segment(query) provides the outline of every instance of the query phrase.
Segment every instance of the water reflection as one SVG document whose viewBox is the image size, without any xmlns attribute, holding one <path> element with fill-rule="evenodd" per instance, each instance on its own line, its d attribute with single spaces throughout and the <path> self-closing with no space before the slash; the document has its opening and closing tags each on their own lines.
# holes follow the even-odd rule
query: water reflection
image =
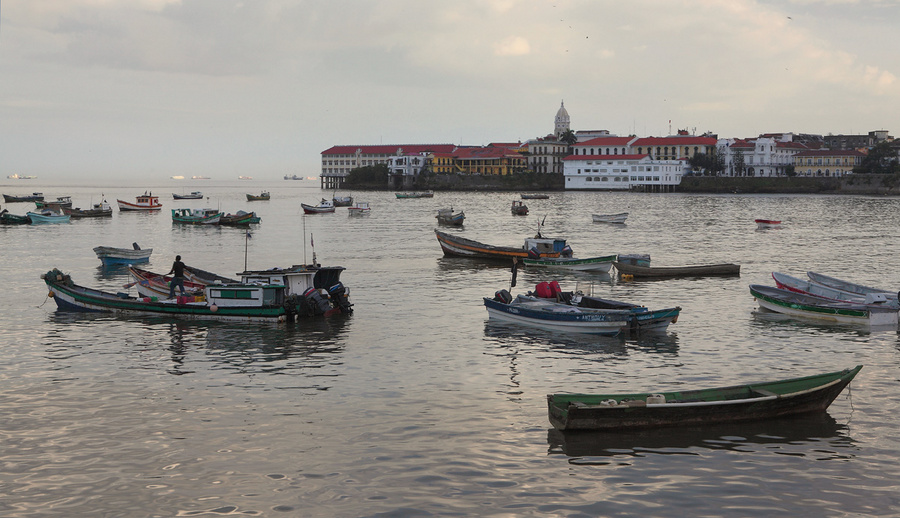
<svg viewBox="0 0 900 518">
<path fill-rule="evenodd" d="M 839 323 L 832 323 L 810 319 L 805 319 L 766 310 L 755 310 L 751 312 L 753 318 L 750 323 L 752 327 L 758 327 L 768 330 L 777 328 L 795 330 L 799 328 L 804 328 L 828 334 L 855 334 L 861 336 L 876 333 L 898 333 L 897 325 L 889 326 L 867 326 L 863 324 Z"/>
<path fill-rule="evenodd" d="M 644 352 L 677 355 L 679 350 L 679 342 L 677 333 L 662 333 L 654 332 L 631 336 L 626 335 L 617 337 L 602 336 L 574 333 L 565 334 L 536 328 L 525 327 L 510 323 L 487 320 L 485 324 L 484 335 L 504 347 L 521 346 L 545 349 L 555 349 L 626 356 L 630 349 L 636 349 Z"/>
<path fill-rule="evenodd" d="M 726 450 L 744 453 L 762 451 L 772 452 L 785 455 L 814 456 L 819 460 L 855 457 L 852 448 L 854 444 L 846 425 L 837 423 L 828 413 L 823 412 L 787 418 L 741 423 L 611 432 L 548 430 L 549 453 L 567 455 L 573 464 L 605 464 L 609 461 L 592 460 L 588 457 L 642 457 L 648 454 L 671 455 L 700 455 L 703 450 Z"/>
<path fill-rule="evenodd" d="M 99 281 L 119 279 L 122 278 L 129 278 L 129 264 L 118 264 L 104 265 L 102 264 L 95 269 L 95 279 Z"/>
</svg>

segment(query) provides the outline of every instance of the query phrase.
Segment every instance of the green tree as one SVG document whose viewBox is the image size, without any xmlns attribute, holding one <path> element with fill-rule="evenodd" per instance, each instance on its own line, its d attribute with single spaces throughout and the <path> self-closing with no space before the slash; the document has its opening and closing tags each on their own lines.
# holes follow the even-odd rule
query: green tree
<svg viewBox="0 0 900 518">
<path fill-rule="evenodd" d="M 886 141 L 882 141 L 871 148 L 859 167 L 855 168 L 854 172 L 872 174 L 890 174 L 900 171 L 900 162 L 898 159 L 897 151 L 893 149 L 890 143 Z"/>
<path fill-rule="evenodd" d="M 388 167 L 384 164 L 378 164 L 352 169 L 349 173 L 345 183 L 346 186 L 351 187 L 374 186 L 383 187 L 387 185 L 388 181 Z"/>
<path fill-rule="evenodd" d="M 570 146 L 574 145 L 577 142 L 577 138 L 574 132 L 570 129 L 565 131 L 561 136 L 560 134 L 559 140 L 566 143 Z"/>
<path fill-rule="evenodd" d="M 707 175 L 717 176 L 720 172 L 724 171 L 724 159 L 714 151 L 710 154 L 698 153 L 690 157 L 688 160 L 689 165 L 691 165 L 692 169 L 700 169 L 702 174 Z"/>
</svg>

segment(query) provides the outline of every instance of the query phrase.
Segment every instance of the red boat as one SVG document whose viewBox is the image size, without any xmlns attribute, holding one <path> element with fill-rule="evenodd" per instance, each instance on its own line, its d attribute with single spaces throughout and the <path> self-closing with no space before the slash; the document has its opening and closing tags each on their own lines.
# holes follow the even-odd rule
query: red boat
<svg viewBox="0 0 900 518">
<path fill-rule="evenodd" d="M 782 221 L 778 220 L 756 219 L 755 221 L 759 229 L 772 228 L 781 226 Z"/>
</svg>

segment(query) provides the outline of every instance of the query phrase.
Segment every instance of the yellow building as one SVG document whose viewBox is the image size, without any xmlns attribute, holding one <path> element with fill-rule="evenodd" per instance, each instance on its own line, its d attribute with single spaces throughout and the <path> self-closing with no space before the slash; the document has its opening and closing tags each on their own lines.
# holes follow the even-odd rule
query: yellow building
<svg viewBox="0 0 900 518">
<path fill-rule="evenodd" d="M 803 151 L 793 155 L 795 174 L 799 176 L 842 176 L 853 172 L 853 168 L 860 165 L 867 154 L 854 150 L 834 150 L 820 149 Z"/>
</svg>

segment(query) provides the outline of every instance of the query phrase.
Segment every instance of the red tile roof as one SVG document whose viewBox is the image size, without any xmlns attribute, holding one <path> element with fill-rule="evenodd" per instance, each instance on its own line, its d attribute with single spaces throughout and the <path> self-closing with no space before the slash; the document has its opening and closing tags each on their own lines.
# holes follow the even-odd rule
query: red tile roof
<svg viewBox="0 0 900 518">
<path fill-rule="evenodd" d="M 377 154 L 396 155 L 401 149 L 404 154 L 411 154 L 427 152 L 451 152 L 457 147 L 452 144 L 409 144 L 407 145 L 356 145 L 334 146 L 322 152 L 321 155 L 350 155 L 355 154 L 358 149 L 364 154 Z"/>
<path fill-rule="evenodd" d="M 867 156 L 866 154 L 856 150 L 837 150 L 818 149 L 814 150 L 804 150 L 792 156 L 797 157 L 806 157 L 829 156 L 840 156 L 863 157 Z"/>
<path fill-rule="evenodd" d="M 710 137 L 686 136 L 672 136 L 670 137 L 649 137 L 641 138 L 630 145 L 635 146 L 676 146 L 695 145 L 716 146 L 717 139 Z"/>
<path fill-rule="evenodd" d="M 640 160 L 649 156 L 646 154 L 631 154 L 627 155 L 570 155 L 563 158 L 564 161 L 587 160 Z"/>
<path fill-rule="evenodd" d="M 635 137 L 602 136 L 574 144 L 573 147 L 582 146 L 623 146 L 628 144 Z"/>
</svg>

